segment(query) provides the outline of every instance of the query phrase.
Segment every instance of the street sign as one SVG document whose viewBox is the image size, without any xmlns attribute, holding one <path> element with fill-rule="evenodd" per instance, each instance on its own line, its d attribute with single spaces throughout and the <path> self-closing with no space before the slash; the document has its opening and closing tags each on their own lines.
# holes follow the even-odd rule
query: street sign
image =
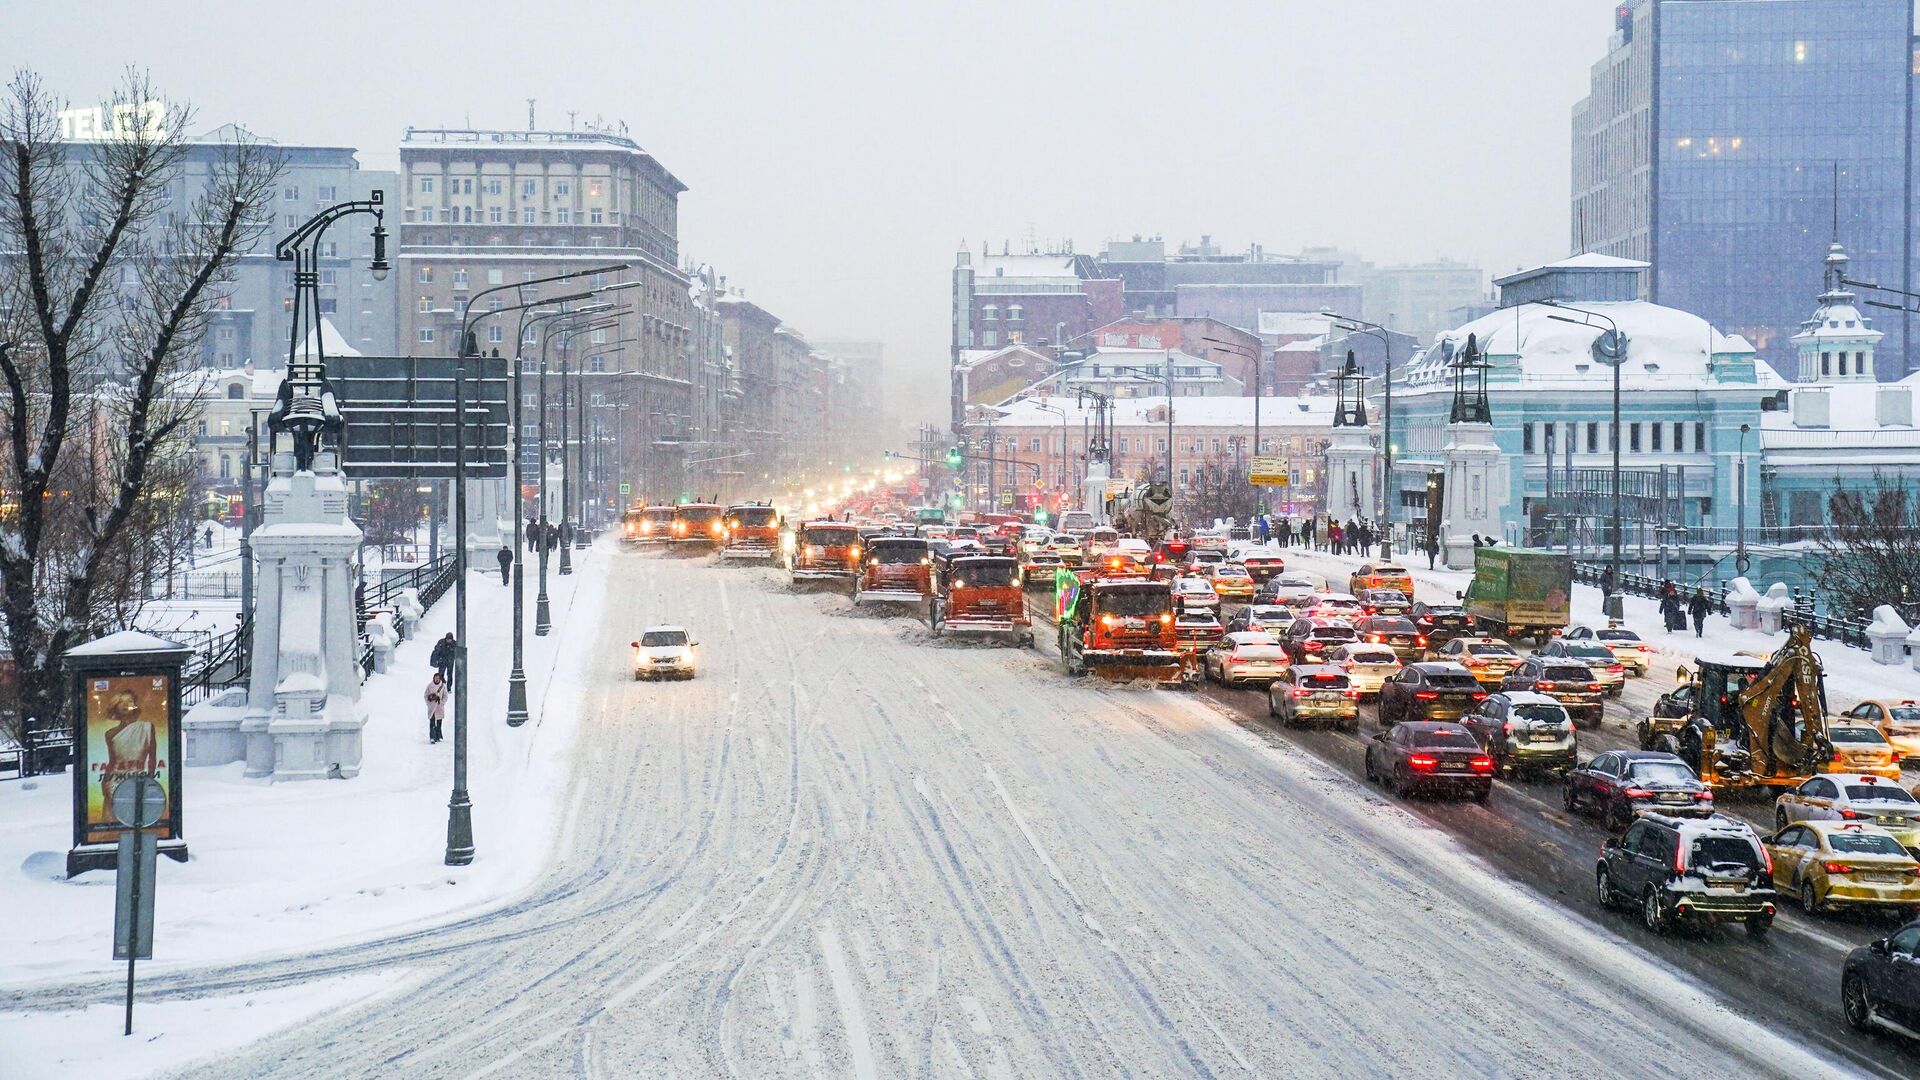
<svg viewBox="0 0 1920 1080">
<path fill-rule="evenodd" d="M 618 486 L 618 493 L 622 496 L 630 496 L 632 492 L 630 483 L 626 482 L 621 482 Z"/>
<path fill-rule="evenodd" d="M 1286 460 L 1278 457 L 1256 456 L 1251 459 L 1249 470 L 1249 481 L 1254 485 L 1277 486 L 1287 486 L 1290 481 Z"/>
<path fill-rule="evenodd" d="M 346 427 L 341 458 L 344 473 L 351 479 L 449 479 L 456 475 L 454 424 L 456 413 L 455 384 L 457 368 L 465 368 L 466 479 L 506 477 L 510 436 L 510 361 L 503 357 L 353 357 L 328 357 L 327 370 Z"/>
<path fill-rule="evenodd" d="M 113 790 L 112 811 L 116 820 L 130 829 L 145 829 L 157 824 L 166 813 L 166 794 L 160 783 L 143 773 L 121 779 Z"/>
</svg>

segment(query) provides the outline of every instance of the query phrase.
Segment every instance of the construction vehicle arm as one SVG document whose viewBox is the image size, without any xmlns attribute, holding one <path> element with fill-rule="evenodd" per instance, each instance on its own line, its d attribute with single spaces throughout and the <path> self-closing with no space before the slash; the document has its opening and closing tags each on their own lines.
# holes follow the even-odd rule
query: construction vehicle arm
<svg viewBox="0 0 1920 1080">
<path fill-rule="evenodd" d="M 1793 626 L 1784 645 L 1773 655 L 1766 670 L 1739 694 L 1738 702 L 1746 729 L 1752 771 L 1757 775 L 1813 774 L 1832 753 L 1827 737 L 1822 666 L 1812 647 L 1809 627 Z"/>
</svg>

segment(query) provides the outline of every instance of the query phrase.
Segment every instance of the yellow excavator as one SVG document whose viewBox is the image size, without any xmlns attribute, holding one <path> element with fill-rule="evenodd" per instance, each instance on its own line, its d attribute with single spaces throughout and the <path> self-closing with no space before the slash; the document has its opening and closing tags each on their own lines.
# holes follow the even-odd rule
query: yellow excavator
<svg viewBox="0 0 1920 1080">
<path fill-rule="evenodd" d="M 1834 756 L 1827 729 L 1823 668 L 1811 645 L 1811 630 L 1803 625 L 1790 626 L 1786 642 L 1763 664 L 1741 657 L 1724 661 L 1701 657 L 1690 697 L 1690 710 L 1669 745 L 1695 768 L 1702 780 L 1718 789 L 1793 789 L 1814 775 Z"/>
</svg>

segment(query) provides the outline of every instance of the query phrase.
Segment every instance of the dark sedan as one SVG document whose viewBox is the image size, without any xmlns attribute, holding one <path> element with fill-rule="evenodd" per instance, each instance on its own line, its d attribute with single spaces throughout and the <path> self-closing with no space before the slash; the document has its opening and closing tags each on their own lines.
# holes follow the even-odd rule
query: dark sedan
<svg viewBox="0 0 1920 1080">
<path fill-rule="evenodd" d="M 1431 647 L 1437 648 L 1454 637 L 1474 634 L 1474 622 L 1459 604 L 1432 604 L 1416 601 L 1412 606 L 1409 616 L 1422 633 L 1428 637 Z"/>
<path fill-rule="evenodd" d="M 1888 936 L 1852 950 L 1844 963 L 1841 987 L 1842 1006 L 1850 1026 L 1864 1032 L 1878 1027 L 1920 1041 L 1920 921 L 1914 921 Z"/>
<path fill-rule="evenodd" d="M 1288 628 L 1281 642 L 1296 663 L 1321 664 L 1338 646 L 1356 641 L 1355 630 L 1347 623 L 1336 618 L 1296 618 Z"/>
<path fill-rule="evenodd" d="M 1484 805 L 1490 795 L 1495 764 L 1465 727 L 1455 722 L 1408 722 L 1380 732 L 1366 745 L 1365 772 L 1369 781 L 1382 783 L 1390 790 L 1403 796 L 1421 791 L 1469 795 Z"/>
<path fill-rule="evenodd" d="M 1379 719 L 1382 724 L 1392 724 L 1402 721 L 1457 721 L 1488 696 L 1465 668 L 1451 662 L 1423 662 L 1405 666 L 1382 684 L 1379 699 Z"/>
<path fill-rule="evenodd" d="M 1586 808 L 1599 813 L 1611 828 L 1624 829 L 1640 812 L 1653 811 L 1676 816 L 1708 817 L 1714 813 L 1713 793 L 1678 756 L 1652 751 L 1612 751 L 1600 754 L 1567 773 L 1562 803 L 1570 813 Z"/>
<path fill-rule="evenodd" d="M 1371 615 L 1357 621 L 1354 626 L 1358 641 L 1389 646 L 1403 663 L 1418 660 L 1426 650 L 1427 638 L 1419 633 L 1415 624 L 1405 617 L 1386 615 Z"/>
<path fill-rule="evenodd" d="M 1410 613 L 1412 602 L 1408 594 L 1392 589 L 1370 589 L 1356 595 L 1369 615 L 1404 616 Z"/>
<path fill-rule="evenodd" d="M 1593 727 L 1601 726 L 1606 696 L 1604 685 L 1595 678 L 1590 667 L 1578 661 L 1536 655 L 1527 658 L 1506 676 L 1502 683 L 1502 689 L 1512 691 L 1532 691 L 1556 699 L 1575 719 Z"/>
</svg>

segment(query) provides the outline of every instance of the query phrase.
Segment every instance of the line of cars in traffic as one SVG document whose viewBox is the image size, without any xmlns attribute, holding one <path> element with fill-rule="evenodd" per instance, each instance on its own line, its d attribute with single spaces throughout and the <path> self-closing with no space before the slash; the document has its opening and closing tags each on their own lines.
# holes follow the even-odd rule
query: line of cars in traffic
<svg viewBox="0 0 1920 1080">
<path fill-rule="evenodd" d="M 1647 675 L 1652 649 L 1631 630 L 1617 625 L 1568 627 L 1525 656 L 1500 639 L 1475 634 L 1473 621 L 1454 605 L 1425 605 L 1350 581 L 1350 594 L 1310 591 L 1312 580 L 1289 572 L 1285 594 L 1264 591 L 1228 619 L 1224 640 L 1207 654 L 1207 676 L 1226 685 L 1266 685 L 1269 715 L 1289 726 L 1324 725 L 1355 733 L 1361 699 L 1377 700 L 1380 729 L 1364 744 L 1364 775 L 1396 793 L 1450 795 L 1488 801 L 1495 776 L 1560 777 L 1564 809 L 1598 816 L 1608 832 L 1594 862 L 1595 901 L 1604 909 L 1631 909 L 1651 933 L 1738 923 L 1754 938 L 1766 937 L 1785 898 L 1809 915 L 1864 909 L 1920 917 L 1920 801 L 1901 784 L 1901 761 L 1920 751 L 1920 702 L 1884 699 L 1862 702 L 1826 728 L 1833 747 L 1827 770 L 1774 797 L 1774 829 L 1766 834 L 1717 807 L 1714 790 L 1681 757 L 1661 749 L 1607 750 L 1581 762 L 1577 731 L 1601 725 L 1607 699 L 1621 694 L 1626 677 Z M 1920 1040 L 1920 920 L 1851 952 L 1843 967 L 1841 995 L 1845 1018 L 1858 1030 L 1882 1028 Z M 1663 695 L 1660 707 L 1683 715 L 1699 683 Z M 1402 627 L 1389 619 L 1410 623 L 1413 639 L 1392 635 Z"/>
</svg>

